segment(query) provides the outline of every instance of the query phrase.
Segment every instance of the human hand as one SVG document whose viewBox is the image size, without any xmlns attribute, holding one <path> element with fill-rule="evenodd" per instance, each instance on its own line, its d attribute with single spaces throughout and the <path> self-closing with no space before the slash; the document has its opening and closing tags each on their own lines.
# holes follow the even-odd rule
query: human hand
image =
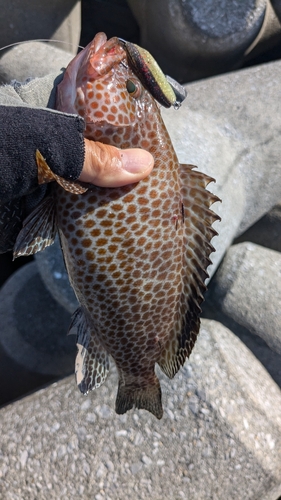
<svg viewBox="0 0 281 500">
<path fill-rule="evenodd" d="M 83 168 L 79 180 L 83 182 L 91 183 L 97 186 L 106 187 L 117 187 L 137 182 L 149 175 L 154 165 L 154 160 L 152 155 L 148 152 L 139 148 L 127 149 L 122 150 L 115 147 L 90 140 L 84 138 L 85 144 L 85 158 Z"/>
</svg>

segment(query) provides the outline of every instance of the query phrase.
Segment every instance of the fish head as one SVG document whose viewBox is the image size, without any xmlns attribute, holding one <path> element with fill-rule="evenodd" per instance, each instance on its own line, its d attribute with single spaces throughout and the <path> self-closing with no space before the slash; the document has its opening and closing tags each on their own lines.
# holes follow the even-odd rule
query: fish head
<svg viewBox="0 0 281 500">
<path fill-rule="evenodd" d="M 116 36 L 107 40 L 105 33 L 98 33 L 90 44 L 77 55 L 67 68 L 63 80 L 58 86 L 56 108 L 61 111 L 78 114 L 85 119 L 86 127 L 84 134 L 87 139 L 101 140 L 102 134 L 102 142 L 112 142 L 105 136 L 111 137 L 114 130 L 118 126 L 118 132 L 127 131 L 127 136 L 132 136 L 132 129 L 137 123 L 152 119 L 153 113 L 158 112 L 158 106 L 150 93 L 146 90 L 137 76 L 129 66 L 127 52 L 123 43 Z"/>
</svg>

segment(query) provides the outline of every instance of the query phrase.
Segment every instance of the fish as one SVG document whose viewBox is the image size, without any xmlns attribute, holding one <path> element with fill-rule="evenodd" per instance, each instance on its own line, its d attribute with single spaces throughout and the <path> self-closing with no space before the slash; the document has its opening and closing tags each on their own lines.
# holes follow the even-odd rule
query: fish
<svg viewBox="0 0 281 500">
<path fill-rule="evenodd" d="M 104 33 L 98 33 L 92 42 L 70 62 L 57 89 L 57 109 L 64 112 L 79 114 L 85 119 L 85 137 L 121 148 L 144 148 L 154 156 L 155 165 L 150 175 L 140 182 L 117 188 L 103 188 L 62 179 L 51 171 L 40 151 L 36 152 L 39 184 L 52 181 L 50 193 L 27 218 L 15 244 L 14 256 L 29 255 L 41 250 L 52 243 L 58 229 L 64 260 L 70 281 L 79 302 L 79 307 L 73 315 L 69 331 L 77 336 L 76 379 L 80 391 L 85 394 L 103 384 L 108 374 L 111 358 L 115 363 L 119 377 L 115 408 L 116 414 L 122 414 L 134 408 L 147 410 L 160 420 L 163 414 L 161 388 L 155 369 L 156 363 L 168 378 L 173 378 L 192 351 L 199 331 L 201 306 L 206 288 L 207 268 L 211 262 L 209 256 L 214 250 L 211 240 L 217 233 L 211 225 L 220 218 L 209 207 L 219 199 L 206 188 L 214 179 L 198 171 L 193 165 L 180 164 L 161 116 L 160 102 L 165 100 L 167 106 L 179 107 L 178 97 L 182 92 L 172 93 L 173 85 L 167 90 L 165 77 L 158 66 L 147 64 L 147 54 L 116 37 L 108 39 Z"/>
</svg>

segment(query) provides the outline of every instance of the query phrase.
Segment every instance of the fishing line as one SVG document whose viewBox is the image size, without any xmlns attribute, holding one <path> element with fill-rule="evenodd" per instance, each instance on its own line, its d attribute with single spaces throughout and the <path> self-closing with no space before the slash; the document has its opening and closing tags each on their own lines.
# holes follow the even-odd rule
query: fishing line
<svg viewBox="0 0 281 500">
<path fill-rule="evenodd" d="M 32 40 L 28 40 L 16 42 L 9 44 L 1 48 L 0 47 L 0 51 L 2 51 L 6 49 L 14 46 L 28 43 L 33 42 L 39 42 L 58 43 L 67 45 L 73 47 L 73 48 L 84 49 L 84 47 L 79 45 L 78 46 L 69 42 L 60 40 L 52 39 L 30 39 Z"/>
</svg>

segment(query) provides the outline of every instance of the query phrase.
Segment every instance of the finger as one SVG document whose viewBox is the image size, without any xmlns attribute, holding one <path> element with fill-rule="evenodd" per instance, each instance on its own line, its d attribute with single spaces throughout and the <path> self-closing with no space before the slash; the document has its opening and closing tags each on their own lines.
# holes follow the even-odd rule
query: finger
<svg viewBox="0 0 281 500">
<path fill-rule="evenodd" d="M 147 151 L 137 148 L 127 149 L 121 150 L 113 146 L 103 144 L 85 139 L 85 157 L 83 169 L 81 174 L 79 180 L 97 185 L 103 187 L 117 187 L 137 182 L 150 174 L 154 164 L 154 160 L 152 155 Z"/>
</svg>

